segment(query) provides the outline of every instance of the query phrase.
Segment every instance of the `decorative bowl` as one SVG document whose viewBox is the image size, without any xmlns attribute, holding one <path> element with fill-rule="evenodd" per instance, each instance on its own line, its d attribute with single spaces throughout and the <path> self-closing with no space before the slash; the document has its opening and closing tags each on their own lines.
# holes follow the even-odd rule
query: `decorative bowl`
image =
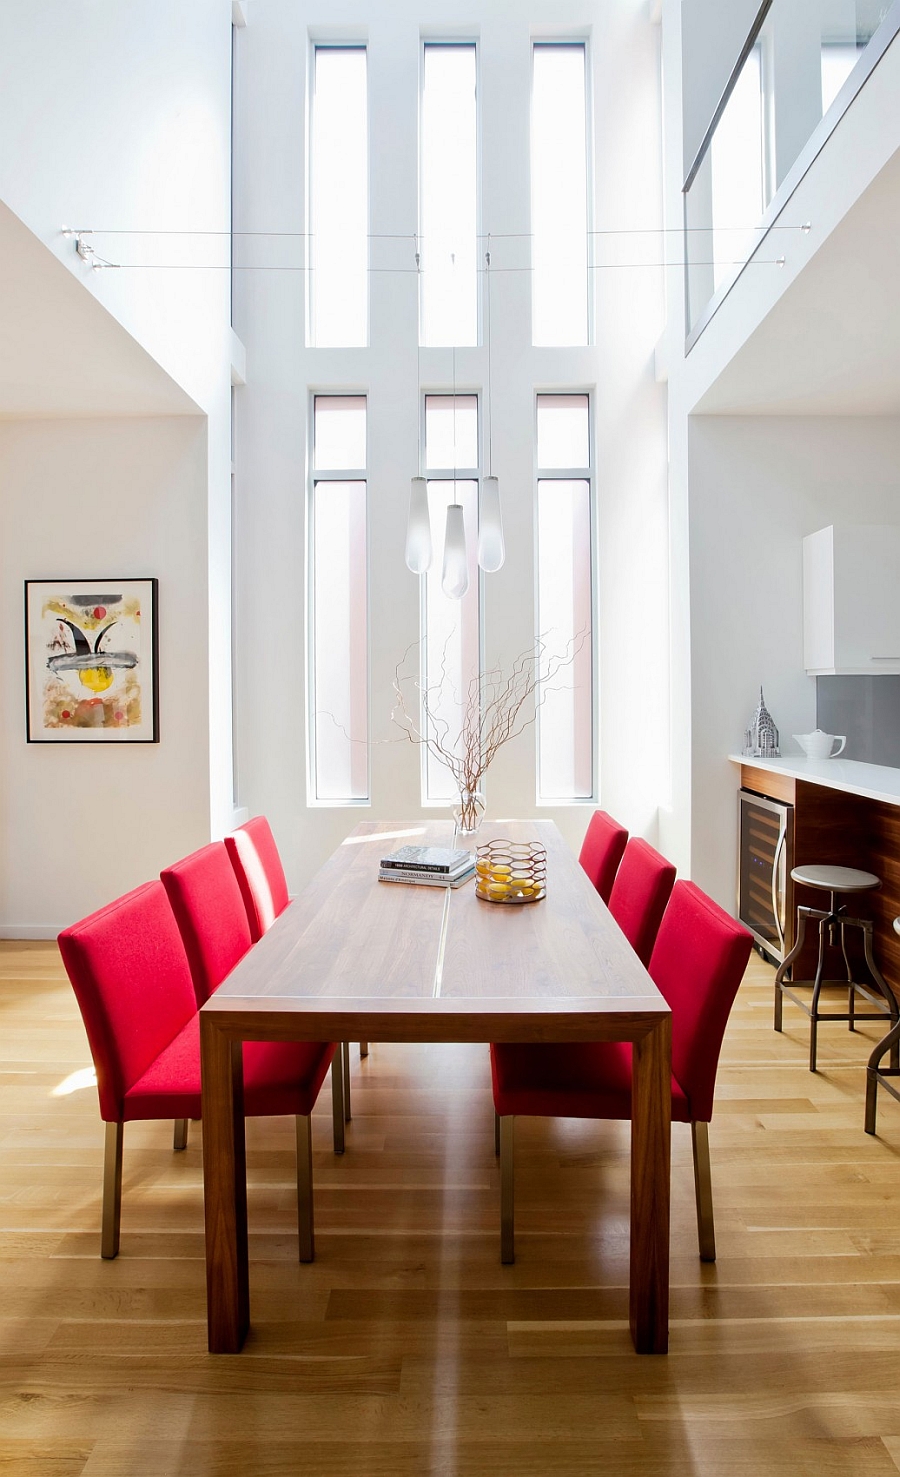
<svg viewBox="0 0 900 1477">
<path fill-rule="evenodd" d="M 538 901 L 546 895 L 546 849 L 537 842 L 513 842 L 506 840 L 495 840 L 476 847 L 476 894 L 480 899 L 494 903 L 518 905 Z"/>
</svg>

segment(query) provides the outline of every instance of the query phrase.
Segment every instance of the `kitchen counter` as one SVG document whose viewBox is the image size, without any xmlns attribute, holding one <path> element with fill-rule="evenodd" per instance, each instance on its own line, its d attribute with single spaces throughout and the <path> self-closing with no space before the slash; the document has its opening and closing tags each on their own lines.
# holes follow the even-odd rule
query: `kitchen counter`
<svg viewBox="0 0 900 1477">
<path fill-rule="evenodd" d="M 802 755 L 770 759 L 760 759 L 734 753 L 727 756 L 732 763 L 746 768 L 835 790 L 895 806 L 900 806 L 900 769 L 841 758 L 820 760 L 811 760 Z"/>
<path fill-rule="evenodd" d="M 790 807 L 787 872 L 796 867 L 822 863 L 870 871 L 882 880 L 880 888 L 853 900 L 854 916 L 872 919 L 875 927 L 875 954 L 889 983 L 900 997 L 900 939 L 893 929 L 893 920 L 900 916 L 900 769 L 845 759 L 810 760 L 801 754 L 777 759 L 756 759 L 734 753 L 727 757 L 738 767 L 738 782 L 743 789 Z M 784 878 L 785 915 L 782 926 L 790 948 L 797 904 L 821 908 L 822 894 L 790 880 L 789 875 Z M 815 930 L 808 931 L 805 949 L 797 963 L 797 978 L 811 978 L 815 967 Z M 851 957 L 857 945 L 851 940 Z"/>
</svg>

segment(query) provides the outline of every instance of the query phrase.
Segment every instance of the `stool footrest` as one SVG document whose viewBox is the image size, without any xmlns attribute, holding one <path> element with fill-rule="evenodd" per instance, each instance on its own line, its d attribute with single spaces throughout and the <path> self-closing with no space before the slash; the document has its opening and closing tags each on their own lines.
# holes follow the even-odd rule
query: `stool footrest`
<svg viewBox="0 0 900 1477">
<path fill-rule="evenodd" d="M 840 1013 L 816 1011 L 818 1020 L 855 1021 L 882 1020 L 886 1017 L 891 1018 L 890 1005 L 870 992 L 868 988 L 858 983 L 844 980 L 822 982 L 822 988 L 835 987 L 845 990 L 852 989 L 877 1008 L 878 1014 Z M 783 996 L 789 999 L 801 1009 L 808 1017 L 812 1018 L 811 1005 L 794 993 L 795 988 L 807 987 L 811 989 L 815 987 L 815 980 L 791 981 L 789 986 L 781 982 L 779 987 Z"/>
</svg>

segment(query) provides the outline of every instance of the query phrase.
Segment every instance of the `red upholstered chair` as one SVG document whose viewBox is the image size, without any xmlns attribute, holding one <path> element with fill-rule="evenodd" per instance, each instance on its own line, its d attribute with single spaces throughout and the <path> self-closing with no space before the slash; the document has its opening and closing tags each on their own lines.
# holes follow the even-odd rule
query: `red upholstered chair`
<svg viewBox="0 0 900 1477">
<path fill-rule="evenodd" d="M 616 874 L 623 855 L 628 837 L 628 831 L 604 811 L 596 811 L 590 821 L 579 855 L 579 862 L 605 903 L 608 903 Z"/>
<path fill-rule="evenodd" d="M 161 877 L 180 931 L 189 963 L 198 1006 L 206 1001 L 252 946 L 253 940 L 241 888 L 224 842 L 211 843 L 162 871 Z M 344 1153 L 344 1077 L 342 1052 L 335 1052 L 331 1063 L 334 1148 L 337 1154 Z"/>
<path fill-rule="evenodd" d="M 225 838 L 225 844 L 243 897 L 252 939 L 257 942 L 289 904 L 290 900 L 286 879 L 275 839 L 267 819 L 261 815 L 253 818 Z M 344 1112 L 346 1122 L 351 1118 L 349 1055 L 348 1043 L 343 1043 Z M 360 1056 L 368 1055 L 367 1043 L 360 1042 Z"/>
<path fill-rule="evenodd" d="M 108 1260 L 118 1254 L 121 1204 L 123 1133 L 125 1121 L 173 1118 L 184 1120 L 202 1117 L 199 1019 L 193 983 L 182 939 L 163 886 L 157 881 L 146 884 L 59 934 L 60 951 L 82 1013 L 97 1076 L 101 1116 L 106 1124 L 101 1253 Z M 335 1050 L 331 1044 L 249 1043 L 244 1045 L 245 1115 L 250 1116 L 293 1114 L 297 1121 L 298 1219 L 301 1261 L 312 1260 L 314 1252 L 310 1115 Z"/>
<path fill-rule="evenodd" d="M 666 907 L 674 884 L 676 868 L 644 840 L 633 838 L 628 841 L 613 884 L 609 900 L 609 910 L 644 965 L 648 965 Z"/>
<path fill-rule="evenodd" d="M 285 875 L 276 843 L 267 819 L 261 815 L 253 818 L 225 839 L 225 844 L 244 902 L 252 940 L 257 942 L 290 902 Z"/>
<path fill-rule="evenodd" d="M 716 1260 L 708 1139 L 718 1058 L 729 1013 L 749 956 L 752 936 L 689 881 L 676 882 L 651 955 L 649 973 L 672 1009 L 672 1118 L 691 1124 L 701 1260 Z M 504 1044 L 491 1046 L 494 1107 L 500 1119 L 501 1192 L 501 1261 L 514 1261 L 513 1115 L 631 1119 L 631 1048 L 629 1043 L 577 1043 L 573 1044 Z"/>
</svg>

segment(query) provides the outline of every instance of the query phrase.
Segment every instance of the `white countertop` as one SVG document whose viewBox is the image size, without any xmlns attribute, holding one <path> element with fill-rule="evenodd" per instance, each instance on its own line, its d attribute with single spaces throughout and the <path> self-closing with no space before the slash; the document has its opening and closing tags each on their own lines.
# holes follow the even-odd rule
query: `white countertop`
<svg viewBox="0 0 900 1477">
<path fill-rule="evenodd" d="M 845 759 L 810 760 L 801 754 L 777 759 L 758 759 L 731 753 L 728 757 L 731 762 L 773 772 L 792 778 L 891 804 L 900 806 L 900 769 Z"/>
</svg>

